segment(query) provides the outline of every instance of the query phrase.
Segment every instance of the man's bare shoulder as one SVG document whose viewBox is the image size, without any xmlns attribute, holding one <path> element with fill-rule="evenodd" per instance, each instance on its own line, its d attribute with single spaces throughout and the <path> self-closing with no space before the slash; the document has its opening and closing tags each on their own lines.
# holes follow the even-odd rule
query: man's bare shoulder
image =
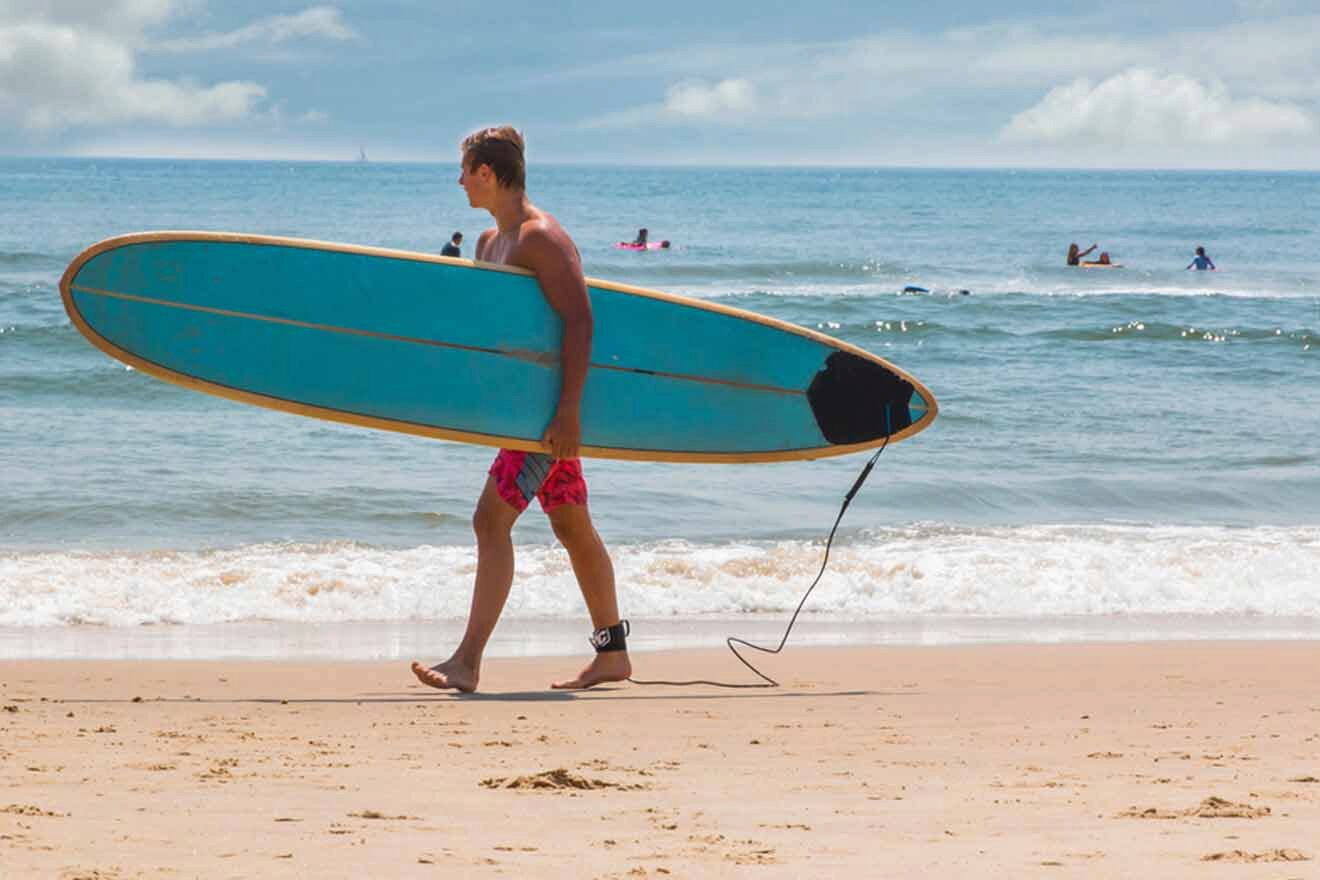
<svg viewBox="0 0 1320 880">
<path fill-rule="evenodd" d="M 481 261 L 490 242 L 497 234 L 498 230 L 492 227 L 483 231 L 479 236 L 474 251 L 474 258 Z"/>
<path fill-rule="evenodd" d="M 574 264 L 578 263 L 578 251 L 570 236 L 551 215 L 539 211 L 536 216 L 525 221 L 519 231 L 519 255 L 533 268 L 547 261 L 567 260 Z"/>
</svg>

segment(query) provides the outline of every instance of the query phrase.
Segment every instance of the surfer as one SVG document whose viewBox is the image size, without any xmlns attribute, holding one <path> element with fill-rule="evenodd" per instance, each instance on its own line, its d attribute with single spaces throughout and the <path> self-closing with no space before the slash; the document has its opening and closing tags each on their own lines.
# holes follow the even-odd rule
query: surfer
<svg viewBox="0 0 1320 880">
<path fill-rule="evenodd" d="M 450 241 L 442 247 L 441 255 L 447 257 L 461 257 L 461 245 L 463 238 L 462 232 L 457 231 L 453 233 Z"/>
<path fill-rule="evenodd" d="M 1206 255 L 1204 247 L 1198 246 L 1195 250 L 1195 255 L 1191 263 L 1186 267 L 1185 271 L 1195 268 L 1197 270 L 1216 270 L 1216 267 L 1212 260 Z"/>
<path fill-rule="evenodd" d="M 1074 242 L 1069 245 L 1067 256 L 1067 265 L 1072 266 L 1076 266 L 1080 265 L 1081 259 L 1096 249 L 1099 245 L 1094 243 L 1084 251 L 1079 249 L 1078 244 Z M 1101 254 L 1101 261 L 1108 262 L 1108 254 Z"/>
<path fill-rule="evenodd" d="M 625 641 L 629 625 L 620 618 L 611 558 L 591 519 L 587 504 L 587 489 L 578 455 L 581 437 L 581 402 L 588 369 L 593 327 L 591 307 L 576 245 L 555 219 L 532 204 L 525 191 L 524 140 L 513 127 L 480 129 L 463 140 L 460 182 L 472 207 L 490 211 L 497 225 L 478 236 L 475 260 L 523 267 L 533 272 L 548 303 L 563 321 L 560 358 L 561 382 L 557 408 L 541 440 L 546 452 L 501 450 L 495 458 L 473 516 L 478 562 L 469 616 L 462 640 L 450 659 L 429 668 L 415 661 L 411 668 L 419 680 L 431 687 L 475 691 L 483 652 L 509 594 L 514 574 L 513 526 L 532 499 L 536 497 L 568 555 L 592 621 L 595 657 L 575 678 L 553 683 L 551 687 L 575 689 L 628 678 L 632 671 Z"/>
</svg>

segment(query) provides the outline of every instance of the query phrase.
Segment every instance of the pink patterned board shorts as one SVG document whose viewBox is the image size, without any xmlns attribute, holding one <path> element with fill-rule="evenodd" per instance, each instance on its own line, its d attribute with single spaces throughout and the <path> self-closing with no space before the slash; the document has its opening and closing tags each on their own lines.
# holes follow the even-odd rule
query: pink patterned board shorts
<svg viewBox="0 0 1320 880">
<path fill-rule="evenodd" d="M 563 504 L 587 505 L 587 490 L 580 459 L 554 459 L 546 454 L 500 449 L 488 473 L 494 477 L 500 498 L 520 512 L 524 511 L 534 495 L 539 500 L 543 510 L 548 512 Z"/>
</svg>

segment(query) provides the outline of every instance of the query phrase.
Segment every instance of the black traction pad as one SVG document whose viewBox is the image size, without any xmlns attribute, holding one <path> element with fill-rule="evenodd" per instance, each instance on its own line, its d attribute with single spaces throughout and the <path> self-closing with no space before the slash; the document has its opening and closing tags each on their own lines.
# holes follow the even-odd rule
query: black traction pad
<svg viewBox="0 0 1320 880">
<path fill-rule="evenodd" d="M 909 404 L 914 391 L 912 384 L 877 362 L 843 351 L 836 351 L 827 358 L 824 367 L 815 375 L 807 392 L 807 397 L 817 423 L 824 437 L 832 444 L 855 444 L 879 439 L 909 427 L 912 422 Z"/>
</svg>

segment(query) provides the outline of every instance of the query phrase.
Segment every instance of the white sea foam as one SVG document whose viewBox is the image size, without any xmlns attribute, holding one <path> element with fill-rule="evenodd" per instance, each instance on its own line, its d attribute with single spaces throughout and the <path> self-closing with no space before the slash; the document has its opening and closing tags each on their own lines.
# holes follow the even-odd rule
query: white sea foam
<svg viewBox="0 0 1320 880">
<path fill-rule="evenodd" d="M 974 528 L 920 525 L 858 535 L 834 548 L 827 573 L 806 607 L 812 612 L 854 620 L 936 615 L 1041 618 L 1068 615 L 1180 614 L 1320 617 L 1320 527 L 1242 528 L 1111 525 Z M 268 544 L 192 552 L 8 552 L 0 555 L 0 626 L 53 627 L 72 625 L 206 624 L 243 621 L 315 623 L 459 619 L 466 613 L 476 559 L 470 546 L 426 546 L 403 550 L 331 543 L 299 545 Z M 821 565 L 821 544 L 799 541 L 707 545 L 674 541 L 612 547 L 623 608 L 635 617 L 703 616 L 790 612 Z M 580 617 L 583 606 L 567 557 L 557 546 L 519 546 L 517 581 L 506 613 L 513 618 Z"/>
<path fill-rule="evenodd" d="M 905 295 L 960 299 L 963 290 L 971 294 L 1080 298 L 1130 296 L 1177 297 L 1216 297 L 1270 300 L 1314 299 L 1319 289 L 1315 279 L 1265 279 L 1255 276 L 1224 277 L 1226 273 L 1217 273 L 1213 279 L 1187 272 L 1188 278 L 1148 273 L 1100 274 L 1066 269 L 1069 276 L 1016 273 L 979 274 L 975 272 L 952 274 L 945 271 L 928 275 L 912 274 L 891 277 L 879 276 L 858 281 L 830 279 L 791 279 L 732 288 L 728 281 L 688 280 L 679 289 L 688 295 L 717 300 L 728 300 L 733 305 L 749 295 L 777 298 L 787 297 L 830 298 L 898 294 L 911 284 L 924 288 L 924 292 Z"/>
</svg>

